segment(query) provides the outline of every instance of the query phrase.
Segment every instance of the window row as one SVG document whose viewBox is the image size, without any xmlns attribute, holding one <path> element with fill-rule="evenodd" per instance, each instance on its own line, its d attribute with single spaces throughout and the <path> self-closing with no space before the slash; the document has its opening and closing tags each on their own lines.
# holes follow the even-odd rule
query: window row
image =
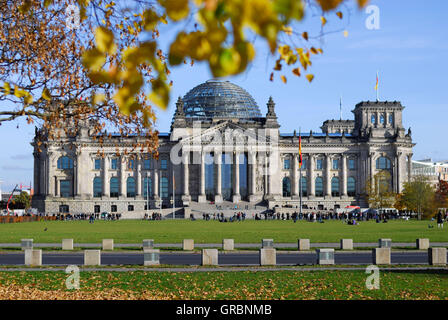
<svg viewBox="0 0 448 320">
<path fill-rule="evenodd" d="M 339 159 L 333 159 L 332 162 L 332 169 L 335 170 L 339 170 L 341 167 L 341 160 Z M 320 158 L 319 158 L 317 159 L 316 160 L 316 170 L 323 170 L 324 164 L 324 159 Z M 356 168 L 356 163 L 355 159 L 348 159 L 347 161 L 348 169 L 351 170 L 355 170 Z M 291 169 L 291 160 L 289 159 L 284 159 L 283 164 L 283 170 L 287 170 Z M 302 169 L 306 169 L 307 167 L 307 159 L 303 159 L 302 162 Z"/>
<path fill-rule="evenodd" d="M 67 156 L 63 156 L 58 159 L 57 164 L 57 169 L 73 169 L 74 165 L 73 159 Z M 110 164 L 110 170 L 117 170 L 119 167 L 119 162 L 120 162 L 119 158 L 112 158 Z M 95 159 L 93 164 L 95 170 L 100 170 L 102 167 L 103 159 L 97 158 L 99 159 Z M 149 170 L 151 167 L 151 159 L 143 159 L 142 166 L 143 170 Z M 136 163 L 134 159 L 129 159 L 127 162 L 127 169 L 132 170 L 136 169 Z M 168 159 L 160 159 L 160 169 L 164 170 L 168 169 Z"/>
<path fill-rule="evenodd" d="M 386 113 L 381 113 L 379 116 L 379 123 L 381 124 L 385 124 L 386 118 L 387 117 Z M 375 125 L 376 124 L 378 123 L 377 115 L 376 114 L 372 114 L 371 117 L 371 123 Z M 388 115 L 388 123 L 389 125 L 393 125 L 393 118 L 394 118 L 392 113 Z"/>
<path fill-rule="evenodd" d="M 126 181 L 126 197 L 135 197 L 137 193 L 136 179 L 133 177 L 128 177 Z M 120 183 L 119 178 L 113 176 L 110 180 L 110 188 L 109 197 L 118 197 L 120 190 Z M 103 180 L 99 177 L 95 177 L 93 180 L 93 197 L 101 197 L 103 193 Z M 143 180 L 143 195 L 146 200 L 148 194 L 153 197 L 153 187 L 152 178 L 146 176 Z M 168 198 L 169 194 L 169 185 L 167 177 L 161 177 L 160 182 L 159 193 L 162 198 Z"/>
<path fill-rule="evenodd" d="M 337 177 L 333 177 L 331 181 L 331 196 L 337 197 L 341 195 L 341 191 L 340 179 Z M 322 177 L 316 177 L 314 182 L 315 184 L 315 197 L 324 197 L 324 185 Z M 356 196 L 356 181 L 354 177 L 348 177 L 347 182 L 347 195 L 351 197 Z M 283 180 L 283 197 L 291 197 L 291 181 L 289 177 L 285 177 Z M 308 196 L 308 180 L 305 176 L 300 179 L 300 184 L 302 196 Z"/>
</svg>

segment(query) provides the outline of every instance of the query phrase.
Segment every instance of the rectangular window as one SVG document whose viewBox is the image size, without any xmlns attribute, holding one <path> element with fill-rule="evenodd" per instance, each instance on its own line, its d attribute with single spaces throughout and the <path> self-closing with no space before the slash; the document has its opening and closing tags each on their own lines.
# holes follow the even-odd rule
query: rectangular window
<svg viewBox="0 0 448 320">
<path fill-rule="evenodd" d="M 290 168 L 290 159 L 284 159 L 284 168 L 285 170 L 289 170 Z"/>
<path fill-rule="evenodd" d="M 117 212 L 117 205 L 111 205 L 111 212 Z"/>
<path fill-rule="evenodd" d="M 71 190 L 71 184 L 70 180 L 61 180 L 60 183 L 60 193 L 61 197 L 70 197 L 72 193 Z"/>
<path fill-rule="evenodd" d="M 95 159 L 94 164 L 94 166 L 95 170 L 100 170 L 101 168 L 101 159 Z"/>
<path fill-rule="evenodd" d="M 94 208 L 94 213 L 100 213 L 100 205 L 95 205 Z"/>
<path fill-rule="evenodd" d="M 151 159 L 144 159 L 143 164 L 143 169 L 148 170 L 150 169 L 151 163 Z"/>
<path fill-rule="evenodd" d="M 167 169 L 167 160 L 166 159 L 162 159 L 161 162 L 161 169 Z"/>
<path fill-rule="evenodd" d="M 355 170 L 355 159 L 350 159 L 349 158 L 348 163 L 349 170 Z"/>
<path fill-rule="evenodd" d="M 339 168 L 339 160 L 337 159 L 333 159 L 333 170 L 338 170 Z"/>
<path fill-rule="evenodd" d="M 318 170 L 322 170 L 323 166 L 323 160 L 321 159 L 317 159 L 316 162 L 316 169 Z"/>
<path fill-rule="evenodd" d="M 118 159 L 117 158 L 113 158 L 112 160 L 111 158 L 111 169 L 113 170 L 117 170 Z"/>
<path fill-rule="evenodd" d="M 128 211 L 134 211 L 134 206 L 132 205 L 128 205 Z"/>
<path fill-rule="evenodd" d="M 307 167 L 307 159 L 303 159 L 302 157 L 302 169 L 306 169 Z"/>
</svg>

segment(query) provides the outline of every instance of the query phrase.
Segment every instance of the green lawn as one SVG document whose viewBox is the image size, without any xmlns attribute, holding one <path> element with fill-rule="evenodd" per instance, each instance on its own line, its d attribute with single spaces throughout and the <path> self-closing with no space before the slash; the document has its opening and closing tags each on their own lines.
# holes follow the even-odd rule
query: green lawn
<svg viewBox="0 0 448 320">
<path fill-rule="evenodd" d="M 342 238 L 351 238 L 356 242 L 374 242 L 381 238 L 390 238 L 394 241 L 409 242 L 415 242 L 415 238 L 428 238 L 434 242 L 448 242 L 448 225 L 442 230 L 437 228 L 434 222 L 426 221 L 391 221 L 387 223 L 363 222 L 357 226 L 347 225 L 339 221 L 333 221 L 322 223 L 314 223 L 301 221 L 294 224 L 292 221 L 252 221 L 220 223 L 216 221 L 207 221 L 171 220 L 157 221 L 124 220 L 120 221 L 97 221 L 93 224 L 89 224 L 88 221 L 59 221 L 0 224 L 0 243 L 18 243 L 23 238 L 32 238 L 37 243 L 59 243 L 64 238 L 73 238 L 76 243 L 100 243 L 103 238 L 113 238 L 116 243 L 140 243 L 144 239 L 154 239 L 156 243 L 178 243 L 187 238 L 192 238 L 197 243 L 220 243 L 225 238 L 234 238 L 236 243 L 258 243 L 263 238 L 273 238 L 275 242 L 296 242 L 298 238 L 308 238 L 313 242 L 337 242 Z M 430 229 L 429 224 L 436 227 Z"/>
<path fill-rule="evenodd" d="M 68 275 L 63 272 L 40 271 L 36 272 L 0 272 L 0 299 L 345 299 L 448 299 L 448 274 L 444 272 L 425 272 L 419 273 L 397 272 L 384 272 L 380 271 L 380 288 L 376 290 L 368 290 L 365 285 L 368 274 L 362 271 L 308 271 L 300 272 L 288 271 L 266 272 L 196 272 L 192 273 L 172 272 L 146 272 L 142 271 L 128 272 L 80 272 L 80 290 L 66 290 L 65 283 Z"/>
</svg>

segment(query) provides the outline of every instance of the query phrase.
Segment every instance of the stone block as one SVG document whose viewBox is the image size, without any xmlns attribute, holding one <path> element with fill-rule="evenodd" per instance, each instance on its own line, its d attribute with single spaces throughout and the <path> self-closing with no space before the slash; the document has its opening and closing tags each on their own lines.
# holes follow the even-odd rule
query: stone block
<svg viewBox="0 0 448 320">
<path fill-rule="evenodd" d="M 376 248 L 372 249 L 373 263 L 373 264 L 378 265 L 386 265 L 391 264 L 391 250 L 390 248 L 386 248 L 382 247 L 384 248 Z"/>
<path fill-rule="evenodd" d="M 262 242 L 262 248 L 273 248 L 274 246 L 274 240 L 272 239 L 263 239 Z"/>
<path fill-rule="evenodd" d="M 303 251 L 310 250 L 310 240 L 308 239 L 299 239 L 298 242 L 298 249 L 299 251 Z"/>
<path fill-rule="evenodd" d="M 154 249 L 154 240 L 152 239 L 147 239 L 143 240 L 143 248 L 144 252 L 146 250 Z"/>
<path fill-rule="evenodd" d="M 351 239 L 341 239 L 340 242 L 340 249 L 343 250 L 353 250 L 353 240 Z"/>
<path fill-rule="evenodd" d="M 192 239 L 184 239 L 183 242 L 183 250 L 191 251 L 194 250 L 194 240 Z"/>
<path fill-rule="evenodd" d="M 84 253 L 84 265 L 88 266 L 89 265 L 101 265 L 101 250 L 85 250 Z"/>
<path fill-rule="evenodd" d="M 203 266 L 208 265 L 218 265 L 218 250 L 216 249 L 203 249 L 202 252 L 202 264 Z"/>
<path fill-rule="evenodd" d="M 274 248 L 264 248 L 260 249 L 260 265 L 276 265 L 276 249 Z"/>
<path fill-rule="evenodd" d="M 429 263 L 430 265 L 434 265 L 445 266 L 447 263 L 447 248 L 444 248 L 438 247 L 436 248 L 429 248 L 428 251 L 428 255 Z"/>
<path fill-rule="evenodd" d="M 25 250 L 24 254 L 25 256 L 25 265 L 41 266 L 42 264 L 42 250 L 26 249 Z"/>
<path fill-rule="evenodd" d="M 223 239 L 223 250 L 228 251 L 234 250 L 234 239 Z"/>
<path fill-rule="evenodd" d="M 103 239 L 102 242 L 102 250 L 114 250 L 114 240 L 112 239 Z"/>
<path fill-rule="evenodd" d="M 416 246 L 418 250 L 425 250 L 429 249 L 430 245 L 430 243 L 429 239 L 425 238 L 418 238 L 420 239 L 416 239 Z"/>
<path fill-rule="evenodd" d="M 33 239 L 21 239 L 21 246 L 22 250 L 33 249 Z"/>
<path fill-rule="evenodd" d="M 152 249 L 146 248 L 148 249 L 144 249 L 144 266 L 157 265 L 161 264 L 160 263 L 160 250 L 158 249 Z"/>
<path fill-rule="evenodd" d="M 379 239 L 379 248 L 391 248 L 392 246 L 392 240 L 390 239 Z"/>
<path fill-rule="evenodd" d="M 73 250 L 74 248 L 74 243 L 73 239 L 62 239 L 62 250 Z"/>
<path fill-rule="evenodd" d="M 334 263 L 334 249 L 316 249 L 317 257 L 317 264 L 322 265 L 333 265 Z"/>
</svg>

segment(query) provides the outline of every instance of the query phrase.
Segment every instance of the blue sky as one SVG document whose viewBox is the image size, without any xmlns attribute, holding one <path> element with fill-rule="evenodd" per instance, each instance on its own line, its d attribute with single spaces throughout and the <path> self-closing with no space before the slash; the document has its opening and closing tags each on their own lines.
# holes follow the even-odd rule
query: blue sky
<svg viewBox="0 0 448 320">
<path fill-rule="evenodd" d="M 331 14 L 321 46 L 325 54 L 314 59 L 311 71 L 316 77 L 311 84 L 303 78 L 297 78 L 287 71 L 287 84 L 282 84 L 277 73 L 274 82 L 268 81 L 274 61 L 256 40 L 256 47 L 260 49 L 252 66 L 244 74 L 227 79 L 245 88 L 254 97 L 264 114 L 269 96 L 273 97 L 282 132 L 287 133 L 301 128 L 303 132 L 318 131 L 324 120 L 339 118 L 339 96 L 343 96 L 343 118 L 353 119 L 351 111 L 357 102 L 375 99 L 374 85 L 377 69 L 380 74 L 380 100 L 399 100 L 406 107 L 403 114 L 403 121 L 406 129 L 411 127 L 415 146 L 414 159 L 430 157 L 436 160 L 448 159 L 447 125 L 448 119 L 448 92 L 447 88 L 448 62 L 448 0 L 423 1 L 419 0 L 374 0 L 370 3 L 380 8 L 380 30 L 368 30 L 364 24 L 369 14 L 352 7 L 349 14 L 345 11 L 345 21 L 341 22 Z M 33 175 L 33 158 L 30 143 L 34 134 L 34 126 L 28 126 L 21 121 L 0 125 L 0 179 L 4 181 L 2 190 L 10 190 L 17 183 L 30 183 Z M 163 132 L 168 132 L 177 96 L 182 96 L 195 86 L 211 78 L 207 65 L 196 63 L 192 68 L 188 66 L 172 67 L 170 76 L 174 83 L 170 108 L 165 112 L 159 110 L 157 128 Z M 308 30 L 311 35 L 316 28 L 318 19 L 307 18 L 297 31 Z M 343 36 L 344 28 L 349 32 L 348 38 Z M 165 38 L 170 38 L 172 29 Z"/>
</svg>

